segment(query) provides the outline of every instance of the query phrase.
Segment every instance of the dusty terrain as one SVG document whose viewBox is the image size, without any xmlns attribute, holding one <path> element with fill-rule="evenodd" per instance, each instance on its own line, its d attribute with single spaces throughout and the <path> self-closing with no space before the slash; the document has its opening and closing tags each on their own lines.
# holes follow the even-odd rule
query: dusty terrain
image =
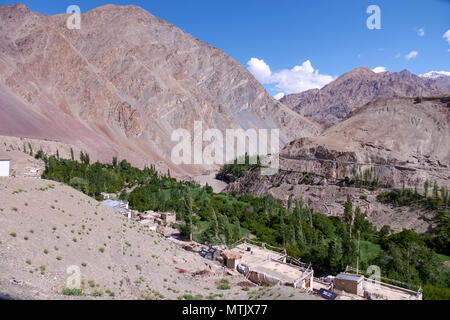
<svg viewBox="0 0 450 320">
<path fill-rule="evenodd" d="M 112 208 L 101 206 L 98 202 L 71 188 L 51 181 L 28 178 L 0 178 L 0 293 L 4 295 L 9 294 L 12 298 L 31 299 L 57 299 L 74 298 L 60 294 L 68 279 L 67 268 L 73 265 L 80 267 L 83 292 L 87 295 L 79 298 L 94 298 L 95 292 L 102 293 L 101 299 L 175 299 L 186 294 L 194 296 L 202 295 L 203 299 L 211 298 L 246 299 L 253 297 L 272 299 L 312 299 L 316 297 L 285 287 L 276 287 L 268 289 L 251 288 L 246 292 L 237 284 L 246 280 L 240 275 L 228 275 L 221 265 L 202 258 L 199 254 L 186 251 L 174 243 L 137 222 L 123 217 L 114 212 Z M 223 277 L 230 281 L 231 290 L 217 290 L 218 283 Z M 203 275 L 194 276 L 195 271 Z"/>
<path fill-rule="evenodd" d="M 66 26 L 67 14 L 48 16 L 33 12 L 22 4 L 0 6 L 0 112 L 5 115 L 0 118 L 0 135 L 47 140 L 74 145 L 76 149 L 89 152 L 92 160 L 110 161 L 112 157 L 126 158 L 135 166 L 159 162 L 167 164 L 173 172 L 184 174 L 202 174 L 216 167 L 200 166 L 175 166 L 170 161 L 170 153 L 175 143 L 171 141 L 171 133 L 178 128 L 186 129 L 193 135 L 194 121 L 202 121 L 204 130 L 214 128 L 221 130 L 237 128 L 279 129 L 282 145 L 296 138 L 319 134 L 321 126 L 299 115 L 271 97 L 264 88 L 243 66 L 220 50 L 203 42 L 136 6 L 105 5 L 82 14 L 82 29 L 69 30 Z"/>
<path fill-rule="evenodd" d="M 212 187 L 214 192 L 216 193 L 220 193 L 221 192 L 226 188 L 227 184 L 224 182 L 215 178 L 217 172 L 213 172 L 205 175 L 202 175 L 193 177 L 194 181 L 202 186 L 204 186 L 207 184 Z"/>
<path fill-rule="evenodd" d="M 281 102 L 300 114 L 304 116 L 328 127 L 336 124 L 344 119 L 351 113 L 369 102 L 377 99 L 403 97 L 430 96 L 448 93 L 449 91 L 444 82 L 417 76 L 406 70 L 399 72 L 390 72 L 376 73 L 366 67 L 362 67 L 344 74 L 321 89 L 313 89 L 297 94 L 292 94 L 281 99 Z"/>
<path fill-rule="evenodd" d="M 212 262 L 193 252 L 188 251 L 142 224 L 123 217 L 111 208 L 103 206 L 95 200 L 67 186 L 51 181 L 30 177 L 29 168 L 37 169 L 41 174 L 44 167 L 43 161 L 35 159 L 24 152 L 1 144 L 0 153 L 11 159 L 11 171 L 16 177 L 0 178 L 0 299 L 177 299 L 184 295 L 188 298 L 199 295 L 204 299 L 317 299 L 319 298 L 287 287 L 280 287 L 259 289 L 236 272 L 229 273 L 217 262 Z M 80 267 L 83 291 L 85 295 L 80 297 L 61 295 L 69 275 L 66 270 L 70 265 Z M 229 279 L 231 290 L 216 289 L 221 279 Z M 243 286 L 249 286 L 249 291 L 241 290 Z"/>
</svg>

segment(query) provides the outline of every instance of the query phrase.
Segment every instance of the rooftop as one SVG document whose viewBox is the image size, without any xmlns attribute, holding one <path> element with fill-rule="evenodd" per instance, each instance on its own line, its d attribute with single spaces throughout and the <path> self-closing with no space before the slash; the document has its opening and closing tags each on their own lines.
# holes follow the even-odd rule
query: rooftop
<svg viewBox="0 0 450 320">
<path fill-rule="evenodd" d="M 240 252 L 243 256 L 240 263 L 248 266 L 250 271 L 255 271 L 259 273 L 264 273 L 271 276 L 276 277 L 285 282 L 289 283 L 293 283 L 303 278 L 310 273 L 311 270 L 304 270 L 303 268 L 284 263 L 285 256 L 286 255 L 246 243 L 244 243 L 237 246 L 234 250 Z M 251 249 L 251 251 L 247 251 L 247 247 Z"/>
<path fill-rule="evenodd" d="M 243 255 L 241 252 L 234 250 L 227 250 L 223 252 L 222 251 L 222 256 L 223 256 L 228 259 L 241 259 Z"/>
<path fill-rule="evenodd" d="M 363 280 L 363 277 L 362 276 L 352 275 L 344 274 L 340 274 L 335 277 L 340 278 L 348 280 L 358 281 L 358 282 Z"/>
</svg>

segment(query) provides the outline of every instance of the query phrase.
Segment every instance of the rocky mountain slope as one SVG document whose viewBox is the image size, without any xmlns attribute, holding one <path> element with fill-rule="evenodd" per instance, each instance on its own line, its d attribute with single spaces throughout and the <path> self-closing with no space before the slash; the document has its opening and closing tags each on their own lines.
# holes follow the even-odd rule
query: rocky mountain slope
<svg viewBox="0 0 450 320">
<path fill-rule="evenodd" d="M 174 129 L 183 128 L 192 131 L 194 120 L 202 121 L 204 130 L 209 127 L 223 130 L 227 128 L 280 128 L 282 144 L 297 138 L 318 134 L 322 129 L 319 125 L 300 116 L 272 98 L 242 65 L 218 49 L 187 34 L 173 25 L 157 18 L 139 7 L 106 5 L 82 14 L 81 30 L 66 28 L 67 14 L 48 16 L 33 12 L 21 4 L 0 6 L 0 105 L 0 110 L 5 116 L 0 118 L 0 135 L 50 140 L 72 144 L 79 149 L 89 152 L 93 159 L 108 161 L 115 155 L 124 158 L 139 166 L 160 161 L 177 173 L 205 172 L 205 167 L 175 167 L 170 162 L 170 152 L 175 143 L 169 140 Z"/>
<path fill-rule="evenodd" d="M 298 94 L 291 94 L 279 100 L 293 110 L 306 117 L 329 127 L 337 123 L 346 117 L 353 111 L 369 102 L 377 99 L 386 98 L 428 96 L 443 94 L 449 91 L 431 79 L 419 77 L 406 70 L 396 73 L 388 72 L 376 73 L 365 67 L 356 69 L 343 75 L 320 90 L 316 89 L 309 90 Z"/>
<path fill-rule="evenodd" d="M 436 82 L 443 87 L 447 88 L 450 92 L 450 72 L 442 71 L 430 71 L 430 72 L 423 74 L 420 75 L 420 77 L 434 80 Z"/>
<path fill-rule="evenodd" d="M 422 216 L 423 212 L 403 210 L 403 214 L 396 214 L 398 210 L 376 202 L 376 196 L 380 191 L 370 191 L 347 185 L 344 181 L 348 179 L 357 178 L 366 171 L 377 177 L 380 185 L 405 186 L 422 190 L 425 181 L 435 182 L 450 189 L 450 144 L 448 143 L 450 135 L 450 95 L 426 98 L 403 98 L 383 99 L 372 102 L 354 112 L 350 117 L 325 131 L 320 136 L 295 140 L 283 149 L 280 156 L 280 173 L 271 177 L 262 177 L 251 171 L 244 177 L 229 185 L 226 190 L 257 195 L 270 194 L 286 203 L 290 194 L 297 198 L 304 197 L 316 210 L 332 215 L 341 215 L 346 196 L 350 195 L 357 205 L 361 207 L 373 223 L 380 227 L 384 224 L 388 224 L 399 229 L 410 228 L 423 232 L 431 228 L 432 221 L 425 223 Z"/>
</svg>

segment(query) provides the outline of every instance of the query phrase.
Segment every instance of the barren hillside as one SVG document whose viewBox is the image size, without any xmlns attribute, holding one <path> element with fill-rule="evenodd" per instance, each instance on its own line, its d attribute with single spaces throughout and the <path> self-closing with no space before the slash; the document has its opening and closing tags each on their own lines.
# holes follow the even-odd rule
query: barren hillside
<svg viewBox="0 0 450 320">
<path fill-rule="evenodd" d="M 229 128 L 281 128 L 281 143 L 286 143 L 296 138 L 318 134 L 322 130 L 319 125 L 302 117 L 272 98 L 244 67 L 221 51 L 187 34 L 173 25 L 157 18 L 139 7 L 106 5 L 82 14 L 82 29 L 69 30 L 66 26 L 67 14 L 48 16 L 33 12 L 21 4 L 0 6 L 0 103 L 0 111 L 7 116 L 0 118 L 0 135 L 51 140 L 71 144 L 90 153 L 92 158 L 108 162 L 115 154 L 139 166 L 160 161 L 168 164 L 175 173 L 205 173 L 205 167 L 175 167 L 170 162 L 170 152 L 175 143 L 169 140 L 174 129 L 183 128 L 192 131 L 194 121 L 202 121 L 204 129 L 215 128 L 222 130 Z"/>
<path fill-rule="evenodd" d="M 328 127 L 332 126 L 347 117 L 353 111 L 376 99 L 386 98 L 430 96 L 448 93 L 448 88 L 442 86 L 433 79 L 423 78 L 415 75 L 406 70 L 399 72 L 390 72 L 376 73 L 365 67 L 363 68 L 358 68 L 341 76 L 321 89 L 313 89 L 297 94 L 292 94 L 281 99 L 281 102 L 300 114 L 308 118 L 318 122 Z"/>
<path fill-rule="evenodd" d="M 251 286 L 242 276 L 229 276 L 220 264 L 211 262 L 194 253 L 186 251 L 140 223 L 129 220 L 114 212 L 112 208 L 101 206 L 98 202 L 71 188 L 51 181 L 28 178 L 0 178 L 0 195 L 2 200 L 0 204 L 0 296 L 9 296 L 16 299 L 65 299 L 74 297 L 60 294 L 68 278 L 67 268 L 74 265 L 80 268 L 84 298 L 101 299 L 176 299 L 185 295 L 190 296 L 201 295 L 203 299 L 248 299 L 252 296 L 269 299 L 316 299 L 316 297 L 285 287 L 271 288 L 257 291 L 253 287 L 246 293 L 238 283 L 244 282 Z M 217 290 L 218 282 L 224 278 L 229 279 L 231 290 Z"/>
</svg>

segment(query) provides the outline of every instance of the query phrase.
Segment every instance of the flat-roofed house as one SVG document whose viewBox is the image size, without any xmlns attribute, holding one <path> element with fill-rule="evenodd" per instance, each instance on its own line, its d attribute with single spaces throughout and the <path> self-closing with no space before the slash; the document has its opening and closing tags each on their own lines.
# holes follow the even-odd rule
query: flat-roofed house
<svg viewBox="0 0 450 320">
<path fill-rule="evenodd" d="M 335 290 L 339 295 L 339 300 L 360 300 L 364 299 L 375 300 L 422 300 L 422 292 L 420 288 L 418 292 L 407 289 L 368 278 L 362 275 L 347 273 L 341 273 L 335 277 L 333 281 Z"/>
<path fill-rule="evenodd" d="M 237 246 L 232 250 L 223 251 L 222 255 L 224 258 L 224 265 L 231 269 L 237 269 L 239 272 L 244 273 L 249 280 L 259 285 L 280 285 L 291 286 L 295 288 L 311 291 L 313 290 L 313 272 L 312 268 L 295 265 L 286 262 L 286 252 L 280 253 L 248 243 L 244 243 Z"/>
<path fill-rule="evenodd" d="M 0 177 L 9 177 L 10 173 L 10 164 L 11 160 L 6 154 L 2 153 L 0 153 Z"/>
<path fill-rule="evenodd" d="M 335 277 L 334 282 L 335 288 L 338 290 L 344 291 L 355 295 L 359 295 L 359 296 L 363 295 L 363 283 L 364 277 L 359 275 L 345 274 L 340 274 Z"/>
<path fill-rule="evenodd" d="M 236 270 L 237 266 L 239 263 L 240 259 L 242 259 L 243 255 L 243 254 L 236 250 L 226 250 L 222 252 L 222 256 L 224 259 L 224 265 L 229 268 L 232 269 Z"/>
</svg>

